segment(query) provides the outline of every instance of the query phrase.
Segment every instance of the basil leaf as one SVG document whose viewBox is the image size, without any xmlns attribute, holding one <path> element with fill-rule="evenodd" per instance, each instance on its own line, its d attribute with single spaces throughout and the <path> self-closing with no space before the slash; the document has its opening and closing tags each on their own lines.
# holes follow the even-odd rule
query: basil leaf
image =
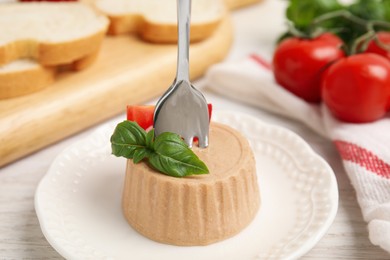
<svg viewBox="0 0 390 260">
<path fill-rule="evenodd" d="M 151 149 L 153 149 L 154 141 L 154 137 L 155 133 L 154 129 L 152 129 L 147 133 L 146 138 L 146 146 Z"/>
<path fill-rule="evenodd" d="M 155 139 L 154 146 L 154 152 L 150 154 L 149 158 L 149 162 L 151 166 L 165 174 L 176 177 L 182 177 L 194 174 L 206 174 L 210 172 L 207 167 L 187 145 L 181 138 L 179 135 L 167 132 L 161 134 Z"/>
<path fill-rule="evenodd" d="M 136 164 L 143 160 L 144 158 L 148 157 L 149 152 L 150 153 L 148 149 L 146 148 L 140 148 L 136 150 L 135 151 L 133 157 L 133 162 Z"/>
<path fill-rule="evenodd" d="M 149 164 L 154 168 L 167 175 L 177 177 L 181 177 L 196 174 L 205 174 L 209 172 L 207 167 L 177 134 L 167 132 L 160 135 L 155 139 L 154 136 L 154 130 L 149 131 L 148 133 L 135 122 L 129 121 L 127 120 L 117 125 L 111 138 L 112 153 L 117 156 L 121 156 L 130 159 L 132 159 L 135 164 L 147 158 L 149 159 Z"/>
<path fill-rule="evenodd" d="M 133 158 L 134 154 L 137 149 L 146 147 L 146 133 L 137 123 L 127 120 L 117 125 L 111 138 L 111 143 L 112 153 L 116 156 L 120 156 L 131 159 Z"/>
</svg>

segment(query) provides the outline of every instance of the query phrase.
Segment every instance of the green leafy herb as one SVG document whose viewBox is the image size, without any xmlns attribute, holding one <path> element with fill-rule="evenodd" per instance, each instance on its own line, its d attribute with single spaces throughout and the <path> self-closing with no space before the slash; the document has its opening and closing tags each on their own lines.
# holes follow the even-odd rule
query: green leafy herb
<svg viewBox="0 0 390 260">
<path fill-rule="evenodd" d="M 181 138 L 179 135 L 167 132 L 163 133 L 157 137 L 154 143 L 154 153 L 151 153 L 149 159 L 149 163 L 156 169 L 166 174 L 172 175 L 177 177 L 181 177 L 193 174 L 207 174 L 208 172 L 207 166 L 199 159 Z"/>
<path fill-rule="evenodd" d="M 177 134 L 166 132 L 154 138 L 154 130 L 149 131 L 148 133 L 140 127 L 137 123 L 127 120 L 117 125 L 117 126 L 111 138 L 112 153 L 116 156 L 132 159 L 135 164 L 147 158 L 151 167 L 167 175 L 178 177 L 182 177 L 195 174 L 205 174 L 209 173 L 207 166 L 206 166 Z"/>
<path fill-rule="evenodd" d="M 117 156 L 121 156 L 126 158 L 133 159 L 134 155 L 137 150 L 146 149 L 146 132 L 137 124 L 133 122 L 129 121 L 125 121 L 119 124 L 118 124 L 116 128 L 114 133 L 111 138 L 112 148 L 112 153 Z"/>
</svg>

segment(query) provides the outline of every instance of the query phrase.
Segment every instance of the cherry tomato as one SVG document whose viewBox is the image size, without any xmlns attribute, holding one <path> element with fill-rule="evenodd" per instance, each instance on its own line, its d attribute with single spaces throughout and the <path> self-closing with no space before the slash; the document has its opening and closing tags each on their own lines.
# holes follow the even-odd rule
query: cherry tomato
<svg viewBox="0 0 390 260">
<path fill-rule="evenodd" d="M 127 120 L 133 121 L 138 123 L 139 126 L 146 130 L 147 129 L 153 126 L 153 121 L 155 105 L 128 105 L 127 108 Z M 212 104 L 208 104 L 209 117 L 211 120 L 212 110 Z"/>
<path fill-rule="evenodd" d="M 378 46 L 374 40 L 371 40 L 365 52 L 371 53 L 375 53 L 390 59 L 390 51 L 388 51 Z M 379 41 L 386 45 L 389 45 L 390 47 L 390 32 L 378 32 L 377 35 Z"/>
<path fill-rule="evenodd" d="M 376 120 L 384 116 L 390 107 L 390 61 L 380 55 L 369 53 L 363 53 L 341 59 L 329 67 L 324 74 L 322 84 L 322 92 L 323 100 L 335 117 L 347 122 L 360 123 L 368 122 Z"/>
<path fill-rule="evenodd" d="M 294 94 L 309 102 L 321 102 L 321 92 L 320 88 L 322 71 L 331 63 L 345 56 L 344 52 L 340 48 L 343 42 L 338 37 L 330 33 L 326 33 L 314 39 L 289 38 L 281 42 L 274 53 L 273 62 L 274 77 L 279 84 Z"/>
</svg>

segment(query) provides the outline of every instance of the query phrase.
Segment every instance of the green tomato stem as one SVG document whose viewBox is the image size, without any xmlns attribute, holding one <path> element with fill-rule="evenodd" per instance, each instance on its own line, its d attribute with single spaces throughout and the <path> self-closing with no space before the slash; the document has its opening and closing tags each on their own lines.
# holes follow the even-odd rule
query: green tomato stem
<svg viewBox="0 0 390 260">
<path fill-rule="evenodd" d="M 366 33 L 365 33 L 354 40 L 348 52 L 349 56 L 360 52 L 364 52 L 367 48 L 370 41 L 374 40 L 379 47 L 387 51 L 390 51 L 390 45 L 382 43 L 377 36 L 375 27 L 384 27 L 390 29 L 390 23 L 383 21 L 369 21 L 361 18 L 357 16 L 346 10 L 338 10 L 336 11 L 330 12 L 317 17 L 312 22 L 309 26 L 308 34 L 297 29 L 291 21 L 287 21 L 288 31 L 293 36 L 306 39 L 312 39 L 317 37 L 325 32 L 323 28 L 319 26 L 321 23 L 337 18 L 343 18 L 353 23 L 366 29 Z M 334 28 L 340 31 L 345 30 L 345 28 Z M 342 47 L 347 47 L 346 45 Z"/>
<path fill-rule="evenodd" d="M 327 13 L 320 16 L 319 16 L 312 21 L 311 25 L 312 27 L 316 27 L 319 24 L 332 19 L 337 18 L 343 18 L 348 20 L 354 23 L 363 27 L 367 27 L 367 21 L 359 17 L 354 15 L 348 11 L 346 10 L 338 10 L 336 11 Z"/>
<path fill-rule="evenodd" d="M 306 34 L 298 30 L 291 21 L 287 20 L 286 24 L 288 28 L 288 32 L 292 35 L 299 38 L 310 38 L 309 35 Z"/>
<path fill-rule="evenodd" d="M 365 28 L 367 32 L 359 37 L 355 40 L 353 42 L 348 55 L 352 55 L 366 50 L 370 41 L 373 40 L 377 43 L 378 46 L 390 52 L 390 46 L 383 43 L 379 40 L 376 34 L 375 26 L 381 27 L 390 28 L 390 23 L 383 21 L 368 21 L 357 16 L 353 14 L 346 10 L 340 10 L 324 14 L 314 19 L 310 25 L 310 29 L 312 36 L 318 32 L 318 28 L 319 24 L 332 19 L 339 18 L 343 18 L 348 20 L 357 25 Z"/>
<path fill-rule="evenodd" d="M 368 30 L 367 33 L 364 34 L 357 38 L 353 43 L 349 54 L 352 55 L 362 52 L 366 50 L 370 41 L 376 37 L 376 32 L 372 30 Z"/>
<path fill-rule="evenodd" d="M 376 33 L 375 26 L 390 28 L 390 23 L 382 21 L 370 21 L 368 25 L 369 30 L 375 31 Z M 374 38 L 373 38 L 376 44 L 381 48 L 387 51 L 390 51 L 390 45 L 385 43 L 381 42 L 377 36 L 376 34 Z"/>
</svg>

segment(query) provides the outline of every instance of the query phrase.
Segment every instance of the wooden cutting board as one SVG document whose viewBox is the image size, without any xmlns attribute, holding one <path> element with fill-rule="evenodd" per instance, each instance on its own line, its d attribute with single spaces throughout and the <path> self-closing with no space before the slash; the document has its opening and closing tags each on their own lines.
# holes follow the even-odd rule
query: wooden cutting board
<svg viewBox="0 0 390 260">
<path fill-rule="evenodd" d="M 175 76 L 176 67 L 177 49 L 176 45 L 159 45 L 146 43 L 135 37 L 127 35 L 118 37 L 108 37 L 104 40 L 102 48 L 97 61 L 89 68 L 80 72 L 61 73 L 54 84 L 45 90 L 26 96 L 5 100 L 0 100 L 0 167 L 19 158 L 111 117 L 124 112 L 127 104 L 139 104 L 161 95 L 171 84 Z M 190 51 L 190 70 L 191 78 L 195 79 L 203 74 L 209 66 L 222 60 L 227 54 L 232 41 L 232 26 L 228 16 L 226 17 L 212 37 L 198 43 L 191 44 Z"/>
</svg>

